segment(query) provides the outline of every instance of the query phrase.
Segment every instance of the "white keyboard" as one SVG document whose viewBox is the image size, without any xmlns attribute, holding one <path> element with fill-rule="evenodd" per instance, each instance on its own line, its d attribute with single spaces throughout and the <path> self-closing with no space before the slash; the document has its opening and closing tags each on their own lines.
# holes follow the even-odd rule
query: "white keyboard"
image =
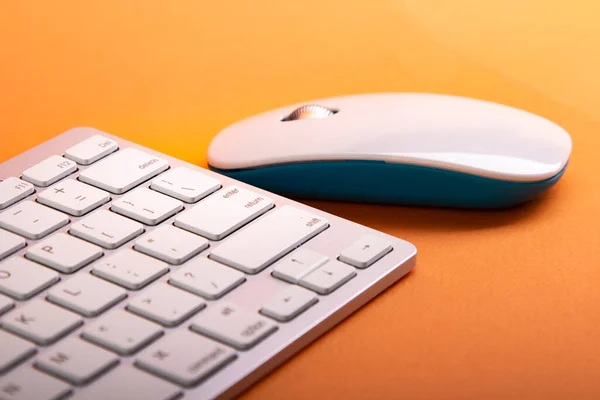
<svg viewBox="0 0 600 400">
<path fill-rule="evenodd" d="M 92 399 L 163 400 L 179 398 L 198 399 L 233 398 L 410 271 L 415 266 L 416 250 L 412 244 L 399 239 L 90 128 L 74 128 L 0 165 L 0 388 L 0 400 Z"/>
</svg>

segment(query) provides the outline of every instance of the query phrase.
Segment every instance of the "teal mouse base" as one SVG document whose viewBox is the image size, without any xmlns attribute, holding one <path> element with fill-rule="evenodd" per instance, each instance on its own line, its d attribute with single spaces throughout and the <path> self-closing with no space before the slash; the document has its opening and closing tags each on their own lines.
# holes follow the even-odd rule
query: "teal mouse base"
<svg viewBox="0 0 600 400">
<path fill-rule="evenodd" d="M 325 162 L 290 163 L 249 169 L 225 170 L 208 166 L 211 170 L 282 196 L 301 199 L 435 207 L 485 209 L 505 208 L 518 205 L 536 198 L 556 184 L 565 171 L 567 165 L 556 175 L 546 180 L 526 183 L 503 181 L 439 169 L 401 164 L 394 164 L 378 161 L 329 161 Z"/>
</svg>

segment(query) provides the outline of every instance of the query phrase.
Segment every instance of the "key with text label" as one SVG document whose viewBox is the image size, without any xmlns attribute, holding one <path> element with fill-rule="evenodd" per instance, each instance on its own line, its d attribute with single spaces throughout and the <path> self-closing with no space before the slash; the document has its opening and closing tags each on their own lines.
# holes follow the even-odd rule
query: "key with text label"
<svg viewBox="0 0 600 400">
<path fill-rule="evenodd" d="M 79 175 L 79 179 L 84 182 L 116 194 L 121 194 L 126 192 L 132 188 L 162 172 L 168 168 L 168 162 L 163 159 L 139 150 L 132 148 L 126 148 L 94 164 L 85 170 Z"/>
<path fill-rule="evenodd" d="M 221 344 L 186 330 L 180 330 L 172 333 L 162 340 L 148 348 L 136 358 L 136 365 L 147 371 L 166 378 L 184 386 L 193 386 L 209 375 L 235 359 L 236 355 L 235 351 Z"/>
<path fill-rule="evenodd" d="M 57 155 L 54 155 L 22 172 L 22 178 L 27 181 L 37 186 L 44 187 L 48 186 L 69 175 L 76 171 L 77 167 L 76 163 L 72 161 Z"/>
<path fill-rule="evenodd" d="M 273 207 L 273 201 L 269 198 L 236 186 L 231 186 L 214 194 L 182 214 L 175 219 L 175 225 L 212 240 L 220 240 Z"/>
<path fill-rule="evenodd" d="M 1 210 L 25 198 L 35 192 L 34 186 L 30 183 L 14 177 L 10 177 L 0 182 L 0 210 Z"/>
<path fill-rule="evenodd" d="M 89 165 L 117 150 L 118 146 L 116 142 L 101 135 L 95 135 L 65 150 L 65 157 L 72 160 L 81 165 Z"/>
<path fill-rule="evenodd" d="M 216 340 L 221 341 L 240 350 L 246 350 L 256 345 L 277 330 L 277 325 L 270 320 L 256 313 L 241 308 L 229 302 L 213 304 L 205 310 L 204 310 L 193 320 L 191 328 Z"/>
</svg>

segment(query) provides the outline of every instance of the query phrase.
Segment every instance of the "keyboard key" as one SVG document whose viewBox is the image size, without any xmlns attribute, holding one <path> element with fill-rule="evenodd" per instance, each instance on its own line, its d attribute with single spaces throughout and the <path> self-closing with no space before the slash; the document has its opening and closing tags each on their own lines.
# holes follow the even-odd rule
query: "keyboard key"
<svg viewBox="0 0 600 400">
<path fill-rule="evenodd" d="M 183 203 L 180 201 L 144 187 L 135 190 L 112 203 L 111 210 L 141 222 L 148 225 L 156 225 L 174 215 L 183 209 Z"/>
<path fill-rule="evenodd" d="M 56 286 L 50 290 L 47 296 L 48 300 L 87 317 L 92 317 L 97 315 L 119 302 L 127 296 L 127 292 L 121 288 L 105 281 L 88 274 L 83 274 L 74 277 Z"/>
<path fill-rule="evenodd" d="M 59 210 L 74 216 L 81 216 L 89 212 L 110 201 L 110 197 L 108 193 L 94 187 L 72 179 L 68 179 L 58 183 L 43 191 L 38 195 L 37 202 Z"/>
<path fill-rule="evenodd" d="M 21 257 L 12 257 L 0 263 L 0 292 L 18 300 L 23 300 L 31 297 L 55 283 L 60 279 L 58 273 L 34 262 Z"/>
<path fill-rule="evenodd" d="M 146 350 L 136 358 L 135 365 L 147 371 L 184 386 L 191 386 L 195 385 L 236 358 L 235 351 L 216 342 L 186 330 L 179 330 L 172 333 Z"/>
<path fill-rule="evenodd" d="M 132 290 L 140 289 L 169 271 L 167 264 L 137 252 L 131 249 L 124 249 L 116 253 L 95 264 L 92 270 L 92 274 Z"/>
<path fill-rule="evenodd" d="M 0 330 L 0 374 L 5 373 L 8 369 L 33 355 L 36 351 L 35 345 L 10 333 Z"/>
<path fill-rule="evenodd" d="M 21 200 L 35 192 L 34 186 L 30 183 L 14 177 L 10 177 L 0 182 L 0 210 L 5 208 Z"/>
<path fill-rule="evenodd" d="M 113 249 L 118 247 L 144 232 L 144 227 L 139 223 L 111 212 L 105 209 L 101 209 L 87 217 L 74 224 L 70 228 L 69 233 L 73 235 L 89 241 L 107 249 Z"/>
<path fill-rule="evenodd" d="M 134 249 L 141 252 L 169 263 L 177 265 L 183 263 L 206 249 L 209 245 L 207 240 L 200 236 L 185 231 L 170 225 L 164 225 L 152 231 L 135 242 Z"/>
<path fill-rule="evenodd" d="M 31 367 L 18 369 L 5 376 L 0 379 L 0 398 L 3 400 L 35 400 L 64 399 L 71 391 L 70 386 L 64 382 L 50 376 Z"/>
<path fill-rule="evenodd" d="M 62 378 L 75 385 L 80 385 L 89 382 L 105 371 L 116 365 L 118 361 L 118 357 L 112 353 L 82 340 L 78 337 L 71 337 L 59 343 L 39 356 L 36 361 L 36 366 L 41 369 L 60 378 Z"/>
<path fill-rule="evenodd" d="M 329 294 L 357 275 L 353 267 L 335 260 L 325 264 L 303 278 L 302 278 L 299 284 L 320 294 Z"/>
<path fill-rule="evenodd" d="M 176 198 L 187 203 L 194 203 L 214 192 L 221 187 L 220 182 L 216 179 L 193 170 L 183 167 L 178 167 L 159 176 L 153 180 L 150 187 L 152 189 Z"/>
<path fill-rule="evenodd" d="M 127 310 L 157 322 L 165 326 L 175 326 L 206 306 L 205 302 L 201 298 L 166 284 L 159 284 L 140 294 L 131 300 L 127 306 Z"/>
<path fill-rule="evenodd" d="M 320 266 L 324 264 L 328 261 L 328 257 L 306 248 L 300 248 L 283 259 L 276 264 L 273 269 L 273 276 L 291 283 L 298 283 L 302 277 L 313 271 Z"/>
<path fill-rule="evenodd" d="M 72 160 L 81 165 L 89 165 L 113 152 L 117 150 L 118 146 L 116 142 L 101 135 L 95 135 L 69 148 L 65 152 L 65 157 Z M 89 128 L 81 128 L 79 129 L 89 130 Z"/>
<path fill-rule="evenodd" d="M 318 299 L 314 293 L 308 290 L 298 286 L 290 285 L 263 305 L 261 309 L 262 313 L 281 322 L 289 321 L 297 316 L 313 305 L 317 303 Z"/>
<path fill-rule="evenodd" d="M 270 320 L 256 313 L 244 310 L 229 302 L 218 303 L 213 304 L 197 316 L 191 325 L 191 329 L 232 346 L 240 350 L 246 350 L 254 346 L 258 343 L 277 330 L 277 325 Z"/>
<path fill-rule="evenodd" d="M 170 277 L 169 282 L 172 285 L 191 292 L 211 300 L 217 299 L 230 291 L 242 283 L 246 280 L 245 275 L 239 271 L 213 261 L 203 257 L 194 259 L 189 262 Z"/>
<path fill-rule="evenodd" d="M 167 400 L 174 400 L 180 397 L 182 392 L 177 386 L 133 367 L 122 365 L 110 372 L 93 383 L 84 391 L 76 393 L 73 400 Z"/>
<path fill-rule="evenodd" d="M 327 228 L 328 224 L 326 220 L 290 206 L 284 206 L 262 218 L 246 228 L 212 251 L 210 258 L 243 271 L 250 274 L 258 273 L 276 260 L 301 244 L 307 241 Z"/>
<path fill-rule="evenodd" d="M 388 253 L 392 251 L 392 244 L 387 240 L 370 234 L 364 236 L 342 251 L 339 257 L 339 260 L 359 268 L 367 268 Z"/>
<path fill-rule="evenodd" d="M 69 218 L 64 214 L 55 210 L 32 201 L 24 201 L 4 211 L 0 216 L 0 227 L 32 240 L 39 239 L 64 226 L 69 223 Z"/>
<path fill-rule="evenodd" d="M 164 171 L 168 168 L 168 162 L 165 160 L 151 154 L 132 148 L 128 148 L 119 151 L 107 158 L 102 160 L 85 170 L 80 174 L 79 179 L 84 182 L 116 194 L 121 194 Z"/>
<path fill-rule="evenodd" d="M 13 308 L 15 304 L 13 300 L 10 298 L 4 295 L 0 294 L 0 315 L 6 312 L 12 308 Z"/>
<path fill-rule="evenodd" d="M 29 168 L 22 173 L 22 178 L 27 181 L 37 186 L 43 187 L 48 186 L 73 173 L 77 170 L 77 166 L 75 162 L 72 161 L 57 155 L 53 155 L 41 162 Z"/>
<path fill-rule="evenodd" d="M 5 230 L 0 229 L 0 259 L 3 259 L 26 246 L 26 241 L 21 237 Z"/>
<path fill-rule="evenodd" d="M 134 353 L 163 334 L 163 332 L 160 326 L 154 323 L 130 313 L 122 309 L 116 309 L 99 320 L 86 327 L 83 332 L 83 338 L 109 349 L 121 355 L 129 355 Z"/>
<path fill-rule="evenodd" d="M 101 248 L 89 243 L 64 233 L 58 233 L 27 249 L 26 257 L 30 259 L 64 273 L 72 273 L 102 256 L 103 252 Z"/>
<path fill-rule="evenodd" d="M 175 225 L 213 240 L 220 240 L 272 208 L 274 205 L 272 200 L 256 193 L 236 186 L 231 186 L 216 193 L 180 215 L 175 220 Z"/>
<path fill-rule="evenodd" d="M 83 323 L 82 319 L 74 313 L 53 305 L 41 299 L 35 299 L 21 307 L 10 312 L 2 320 L 2 327 L 8 330 L 33 341 L 40 345 L 47 345 L 52 343 L 69 332 L 73 330 Z"/>
</svg>

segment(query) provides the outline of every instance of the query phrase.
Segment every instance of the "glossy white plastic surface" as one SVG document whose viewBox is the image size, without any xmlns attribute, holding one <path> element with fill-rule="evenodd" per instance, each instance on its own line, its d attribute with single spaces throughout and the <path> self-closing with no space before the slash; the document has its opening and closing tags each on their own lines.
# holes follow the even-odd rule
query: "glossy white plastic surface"
<svg viewBox="0 0 600 400">
<path fill-rule="evenodd" d="M 208 161 L 211 166 L 221 169 L 242 169 L 297 162 L 347 160 L 377 160 L 392 163 L 416 165 L 472 174 L 488 178 L 519 182 L 535 182 L 553 177 L 567 164 L 571 153 L 572 142 L 568 133 L 557 124 L 542 117 L 519 109 L 486 101 L 448 95 L 419 93 L 381 93 L 348 96 L 310 101 L 284 107 L 254 116 L 227 127 L 213 139 L 208 152 Z M 325 118 L 288 121 L 281 120 L 299 107 L 307 104 L 315 104 L 338 110 L 335 114 Z"/>
</svg>

